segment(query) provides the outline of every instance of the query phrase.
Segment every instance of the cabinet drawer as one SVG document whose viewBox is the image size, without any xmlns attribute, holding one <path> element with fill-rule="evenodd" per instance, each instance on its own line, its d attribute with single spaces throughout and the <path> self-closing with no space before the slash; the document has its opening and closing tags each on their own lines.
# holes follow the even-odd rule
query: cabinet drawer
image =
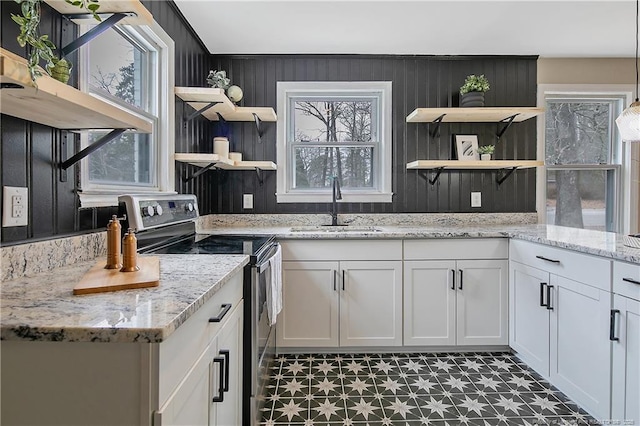
<svg viewBox="0 0 640 426">
<path fill-rule="evenodd" d="M 611 291 L 611 261 L 600 257 L 579 253 L 573 251 L 520 240 L 510 240 L 510 260 L 534 267 L 554 274 L 597 287 L 606 291 Z"/>
<path fill-rule="evenodd" d="M 240 303 L 243 289 L 242 282 L 243 273 L 241 272 L 235 275 L 226 283 L 218 291 L 165 341 L 160 344 L 159 353 L 159 402 L 161 407 L 170 395 L 189 371 L 215 335 Z M 220 315 L 223 303 L 232 305 L 225 315 L 223 321 L 216 323 L 210 323 L 208 319 Z"/>
<path fill-rule="evenodd" d="M 618 261 L 614 261 L 613 268 L 613 292 L 636 300 L 640 300 L 640 265 Z"/>
<path fill-rule="evenodd" d="M 404 240 L 404 260 L 442 260 L 453 259 L 457 260 L 474 259 L 507 259 L 509 252 L 507 239 L 500 238 L 486 239 L 476 239 L 469 238 L 465 239 L 428 239 Z"/>
<path fill-rule="evenodd" d="M 326 261 L 345 260 L 402 260 L 402 240 L 396 240 L 288 240 L 286 241 L 281 241 L 283 260 L 295 260 L 299 261 L 310 260 Z"/>
</svg>

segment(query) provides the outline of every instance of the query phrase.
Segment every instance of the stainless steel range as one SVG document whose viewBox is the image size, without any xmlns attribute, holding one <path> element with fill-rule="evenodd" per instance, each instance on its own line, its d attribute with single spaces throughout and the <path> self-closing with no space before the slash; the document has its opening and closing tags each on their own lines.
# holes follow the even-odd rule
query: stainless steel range
<svg viewBox="0 0 640 426">
<path fill-rule="evenodd" d="M 199 214 L 196 197 L 192 195 L 153 196 L 131 195 L 119 196 L 120 216 L 126 214 L 122 229 L 132 228 L 137 231 L 139 253 L 170 254 L 246 254 L 250 256 L 250 260 L 244 271 L 244 330 L 243 403 L 243 425 L 257 424 L 263 403 L 265 371 L 273 360 L 275 349 L 275 327 L 270 324 L 267 307 L 267 293 L 271 288 L 271 265 L 279 246 L 273 235 L 213 235 L 196 233 L 195 222 Z"/>
</svg>

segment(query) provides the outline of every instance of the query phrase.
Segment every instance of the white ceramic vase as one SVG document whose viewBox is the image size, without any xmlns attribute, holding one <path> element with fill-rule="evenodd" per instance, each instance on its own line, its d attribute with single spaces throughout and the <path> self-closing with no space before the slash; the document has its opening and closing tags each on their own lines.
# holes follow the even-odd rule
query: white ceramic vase
<svg viewBox="0 0 640 426">
<path fill-rule="evenodd" d="M 492 154 L 480 154 L 482 155 L 480 157 L 482 161 L 487 161 L 491 160 L 491 158 Z"/>
</svg>

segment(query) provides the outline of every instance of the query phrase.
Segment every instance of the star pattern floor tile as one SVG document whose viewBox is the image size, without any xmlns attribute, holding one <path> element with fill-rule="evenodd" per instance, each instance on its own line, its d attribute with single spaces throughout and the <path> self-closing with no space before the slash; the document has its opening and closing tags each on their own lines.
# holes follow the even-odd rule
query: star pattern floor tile
<svg viewBox="0 0 640 426">
<path fill-rule="evenodd" d="M 499 425 L 581 425 L 598 424 L 588 414 L 510 353 L 440 353 L 436 354 L 300 354 L 279 356 L 270 371 L 261 425 L 268 426 L 294 425 L 299 426 L 359 425 L 382 426 L 434 425 L 441 426 L 468 425 L 488 426 Z"/>
</svg>

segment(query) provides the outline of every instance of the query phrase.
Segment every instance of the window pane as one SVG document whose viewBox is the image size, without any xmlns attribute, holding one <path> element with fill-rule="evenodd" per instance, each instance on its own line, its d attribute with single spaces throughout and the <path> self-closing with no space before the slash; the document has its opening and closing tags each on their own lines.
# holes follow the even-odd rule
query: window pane
<svg viewBox="0 0 640 426">
<path fill-rule="evenodd" d="M 348 148 L 326 147 L 295 147 L 294 152 L 294 168 L 295 172 L 294 189 L 308 189 L 331 188 L 331 178 L 339 175 L 342 188 L 372 188 L 373 154 L 373 147 L 352 147 Z"/>
<path fill-rule="evenodd" d="M 548 101 L 545 116 L 545 126 L 546 164 L 597 164 L 610 162 L 611 132 L 613 103 L 609 101 L 572 101 Z"/>
<path fill-rule="evenodd" d="M 127 133 L 109 142 L 89 156 L 89 178 L 92 183 L 117 183 L 124 182 L 130 184 L 141 184 L 146 186 L 153 183 L 150 172 L 155 165 L 153 163 L 153 156 L 151 140 L 151 136 L 147 134 L 141 134 Z M 89 142 L 93 143 L 107 132 L 91 132 L 89 136 Z"/>
<path fill-rule="evenodd" d="M 144 69 L 147 53 L 114 30 L 110 30 L 91 41 L 89 58 L 90 64 L 90 84 L 126 102 L 143 109 L 147 109 L 143 99 L 144 91 L 142 76 Z"/>
<path fill-rule="evenodd" d="M 613 170 L 549 170 L 547 176 L 547 223 L 557 225 L 606 231 L 611 230 L 613 218 L 613 203 L 614 191 Z"/>
<path fill-rule="evenodd" d="M 317 143 L 326 142 L 370 142 L 372 138 L 372 120 L 373 100 L 321 101 L 307 101 L 295 100 L 294 105 L 294 122 L 292 138 L 296 141 Z"/>
</svg>

